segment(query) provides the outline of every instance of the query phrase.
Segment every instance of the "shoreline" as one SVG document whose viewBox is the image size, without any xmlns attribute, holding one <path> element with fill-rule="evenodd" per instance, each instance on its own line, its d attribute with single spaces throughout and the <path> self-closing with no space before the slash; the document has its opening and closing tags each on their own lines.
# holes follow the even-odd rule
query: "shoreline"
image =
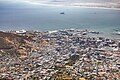
<svg viewBox="0 0 120 80">
<path fill-rule="evenodd" d="M 74 30 L 83 31 L 87 30 L 88 32 L 87 36 L 90 37 L 97 37 L 95 38 L 100 37 L 116 40 L 120 40 L 119 35 L 120 37 L 120 35 L 114 34 L 110 33 L 112 34 L 102 32 L 100 31 L 95 30 L 91 29 L 90 30 L 88 29 L 83 29 L 69 28 L 70 29 L 66 28 L 68 29 L 64 29 L 50 30 L 44 30 L 46 31 L 42 30 L 44 31 L 40 30 L 42 31 L 36 30 L 27 30 L 23 29 L 21 30 L 17 30 L 3 31 L 4 32 L 13 32 L 18 33 L 16 32 L 20 33 L 18 32 L 22 33 L 29 32 L 54 32 L 52 33 L 56 32 L 70 30 Z"/>
<path fill-rule="evenodd" d="M 102 9 L 106 10 L 104 9 L 109 10 L 113 10 L 120 11 L 120 8 L 113 8 L 101 7 L 93 7 L 81 6 L 74 6 L 76 7 L 85 8 L 98 9 Z"/>
<path fill-rule="evenodd" d="M 56 4 L 40 4 L 38 5 L 45 6 L 49 6 L 62 7 L 74 7 L 81 8 L 85 8 L 98 9 L 102 9 L 111 10 L 115 10 L 120 11 L 120 8 L 114 8 L 102 7 L 96 7 L 98 6 L 94 7 L 91 7 L 83 5 L 71 5 L 59 4 L 60 5 Z"/>
<path fill-rule="evenodd" d="M 83 8 L 89 8 L 98 9 L 102 9 L 111 10 L 115 10 L 120 11 L 120 8 L 112 8 L 100 7 L 90 7 L 84 6 L 86 7 L 80 7 Z"/>
</svg>

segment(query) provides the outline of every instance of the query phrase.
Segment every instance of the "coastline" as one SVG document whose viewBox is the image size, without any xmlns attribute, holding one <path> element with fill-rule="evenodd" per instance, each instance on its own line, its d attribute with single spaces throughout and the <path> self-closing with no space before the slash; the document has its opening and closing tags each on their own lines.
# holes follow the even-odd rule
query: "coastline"
<svg viewBox="0 0 120 80">
<path fill-rule="evenodd" d="M 57 5 L 59 4 L 40 4 L 38 5 L 45 6 L 50 6 L 63 7 L 71 7 L 84 8 L 90 8 L 95 9 L 93 8 L 98 9 L 104 9 L 108 10 L 106 9 L 111 10 L 115 10 L 119 11 L 120 9 L 120 8 L 114 8 L 102 7 L 96 7 L 98 6 L 94 7 L 91 7 L 83 5 L 71 5 L 61 4 Z"/>
<path fill-rule="evenodd" d="M 119 11 L 120 9 L 120 8 L 113 8 L 101 7 L 93 7 L 81 6 L 74 6 L 74 7 L 87 8 L 98 9 L 102 9 L 111 10 L 115 10 Z"/>
<path fill-rule="evenodd" d="M 101 7 L 90 7 L 84 6 L 80 6 L 78 7 L 85 8 L 91 8 L 96 9 L 100 9 L 113 10 L 118 10 L 119 12 L 120 8 L 113 8 Z M 77 7 L 77 6 L 76 5 L 76 7 Z"/>
</svg>

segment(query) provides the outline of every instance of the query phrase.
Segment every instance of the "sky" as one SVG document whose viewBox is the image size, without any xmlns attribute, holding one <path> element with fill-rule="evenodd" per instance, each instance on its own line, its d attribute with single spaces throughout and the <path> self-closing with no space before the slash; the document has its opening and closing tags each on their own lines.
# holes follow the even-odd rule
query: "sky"
<svg viewBox="0 0 120 80">
<path fill-rule="evenodd" d="M 116 2 L 114 3 L 120 2 L 120 0 L 0 0 L 0 2 L 3 2 L 10 3 L 8 2 L 13 3 L 17 3 L 22 2 L 32 4 L 44 4 L 49 3 L 60 2 L 64 3 L 65 2 L 71 3 L 78 2 L 78 3 L 83 2 L 99 2 L 97 3 L 104 2 Z"/>
<path fill-rule="evenodd" d="M 50 4 L 48 3 L 52 0 L 0 0 L 0 9 L 8 8 L 12 8 L 25 7 L 33 7 L 35 5 L 40 5 L 43 4 L 41 5 L 46 4 Z"/>
<path fill-rule="evenodd" d="M 0 2 L 4 2 L 17 3 L 21 2 L 32 3 L 30 4 L 35 3 L 47 3 L 55 0 L 0 0 Z"/>
<path fill-rule="evenodd" d="M 22 3 L 23 1 L 23 3 L 36 4 L 47 3 L 51 1 L 52 0 L 0 0 L 0 2 L 9 3 Z"/>
</svg>

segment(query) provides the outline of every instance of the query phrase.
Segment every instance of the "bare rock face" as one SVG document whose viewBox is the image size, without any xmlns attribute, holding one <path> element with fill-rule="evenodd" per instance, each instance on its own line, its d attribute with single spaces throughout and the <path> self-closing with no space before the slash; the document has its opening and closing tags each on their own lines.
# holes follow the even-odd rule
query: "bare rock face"
<svg viewBox="0 0 120 80">
<path fill-rule="evenodd" d="M 1 36 L 0 41 L 0 49 L 9 49 L 13 48 L 13 47 L 12 43 L 14 42 L 7 40 L 9 39 L 3 38 Z"/>
<path fill-rule="evenodd" d="M 28 50 L 28 45 L 32 46 L 29 44 L 31 44 L 30 40 L 23 36 L 20 36 L 16 34 L 4 32 L 0 32 L 0 51 L 8 53 L 10 53 L 14 54 L 12 53 L 17 54 L 15 53 L 23 54 L 27 54 L 29 49 Z"/>
</svg>

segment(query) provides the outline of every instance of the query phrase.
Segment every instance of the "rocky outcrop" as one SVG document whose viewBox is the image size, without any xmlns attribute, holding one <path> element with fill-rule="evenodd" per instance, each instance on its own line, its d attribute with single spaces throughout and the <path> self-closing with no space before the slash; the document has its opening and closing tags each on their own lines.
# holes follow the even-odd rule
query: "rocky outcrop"
<svg viewBox="0 0 120 80">
<path fill-rule="evenodd" d="M 31 46 L 32 46 L 31 40 L 30 42 L 30 39 L 26 38 L 26 37 L 11 33 L 4 32 L 0 32 L 0 50 L 2 54 L 2 52 L 9 53 L 14 54 L 12 53 L 17 54 L 17 53 L 20 54 L 27 54 L 28 53 L 28 49 L 29 51 Z"/>
</svg>

